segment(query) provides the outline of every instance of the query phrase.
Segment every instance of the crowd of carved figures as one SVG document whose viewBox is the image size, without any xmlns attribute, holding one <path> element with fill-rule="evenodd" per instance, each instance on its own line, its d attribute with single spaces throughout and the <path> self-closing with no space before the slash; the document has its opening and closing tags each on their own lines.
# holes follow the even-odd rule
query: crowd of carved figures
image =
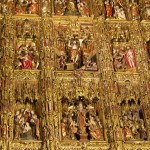
<svg viewBox="0 0 150 150">
<path fill-rule="evenodd" d="M 143 109 L 140 105 L 140 101 L 136 101 L 139 103 L 137 105 L 133 98 L 132 100 L 131 98 L 131 100 L 126 101 L 122 101 L 121 105 L 122 109 L 122 119 L 123 123 L 124 137 L 125 140 L 138 139 L 147 140 L 147 135 L 145 125 L 144 118 L 144 114 Z"/>
<path fill-rule="evenodd" d="M 135 20 L 144 19 L 149 19 L 150 17 L 150 4 L 149 0 L 140 0 L 142 1 L 136 0 L 125 0 L 127 1 L 119 0 L 100 0 L 102 1 L 94 0 L 57 0 L 49 1 L 51 0 L 46 0 L 41 3 L 37 0 L 2 0 L 0 4 L 0 7 L 1 13 L 6 14 L 19 14 L 17 15 L 24 14 L 33 14 L 37 15 L 42 13 L 44 15 L 50 15 L 50 12 L 51 13 L 57 16 L 74 16 L 89 17 L 93 16 L 98 17 L 104 17 L 108 19 L 112 18 L 115 19 L 131 19 Z M 53 5 L 53 9 L 52 10 L 51 5 Z"/>
<path fill-rule="evenodd" d="M 106 150 L 140 150 L 149 150 L 150 132 L 150 79 L 149 75 L 150 65 L 150 0 L 1 0 L 0 3 L 0 150 L 67 150 L 97 150 L 101 149 Z M 133 148 L 131 146 L 131 140 Z"/>
<path fill-rule="evenodd" d="M 84 0 L 67 0 L 69 1 L 63 0 L 56 0 L 55 3 L 55 15 L 64 15 L 66 16 L 71 15 L 75 16 L 73 15 L 79 15 L 83 17 L 88 17 L 90 16 L 89 5 L 88 1 Z"/>
<path fill-rule="evenodd" d="M 132 70 L 130 69 L 134 70 L 136 69 L 136 65 L 135 54 L 134 49 L 129 46 L 125 46 L 121 45 L 121 46 L 114 47 L 113 50 L 113 62 L 115 70 L 116 71 L 123 71 Z"/>
<path fill-rule="evenodd" d="M 29 110 L 27 107 L 25 110 L 23 109 L 18 110 L 15 115 L 15 122 L 14 135 L 14 139 L 21 140 L 19 139 L 26 140 L 31 140 L 35 138 L 35 139 L 40 140 L 40 133 L 39 129 L 40 131 L 39 123 L 40 123 L 38 118 L 37 117 L 37 116 L 33 110 Z"/>
<path fill-rule="evenodd" d="M 38 69 L 39 65 L 38 55 L 38 51 L 37 51 L 35 42 L 31 41 L 27 40 L 29 41 L 22 41 L 18 42 L 18 46 L 17 44 L 16 49 L 17 52 L 16 56 L 17 54 L 16 59 L 17 57 L 16 61 L 17 60 L 15 67 L 17 69 Z"/>
<path fill-rule="evenodd" d="M 82 141 L 91 140 L 104 140 L 103 130 L 103 126 L 102 122 L 99 118 L 99 113 L 101 112 L 96 112 L 96 111 L 93 105 L 88 103 L 89 100 L 84 97 L 80 97 L 77 99 L 72 100 L 72 102 L 70 102 L 67 98 L 63 97 L 62 100 L 62 118 L 61 125 L 62 135 L 63 139 L 70 139 L 74 140 L 74 139 Z M 92 104 L 96 103 L 93 98 Z M 97 97 L 96 100 L 98 100 Z"/>
<path fill-rule="evenodd" d="M 77 33 L 73 33 L 73 35 L 68 35 L 70 34 L 68 29 L 64 27 L 59 26 L 60 28 L 59 30 L 57 27 L 56 31 L 58 35 L 57 34 L 56 41 L 57 61 L 58 70 L 74 70 L 76 69 L 97 71 L 97 66 L 96 53 L 94 49 L 94 40 L 91 29 L 87 26 L 86 28 L 82 28 L 81 26 L 81 29 L 77 35 Z M 69 33 L 66 33 L 67 32 Z"/>
</svg>

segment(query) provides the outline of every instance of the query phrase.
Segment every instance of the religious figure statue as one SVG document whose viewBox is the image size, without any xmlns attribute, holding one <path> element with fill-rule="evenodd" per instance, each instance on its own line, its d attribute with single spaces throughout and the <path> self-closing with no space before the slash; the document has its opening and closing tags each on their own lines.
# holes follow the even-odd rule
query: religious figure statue
<svg viewBox="0 0 150 150">
<path fill-rule="evenodd" d="M 59 71 L 60 70 L 65 70 L 66 68 L 66 57 L 63 55 L 61 55 L 58 60 Z"/>
<path fill-rule="evenodd" d="M 59 15 L 64 15 L 66 7 L 66 2 L 63 0 L 55 0 L 54 4 L 55 4 L 54 10 L 55 14 L 56 15 L 61 16 Z"/>
<path fill-rule="evenodd" d="M 138 4 L 135 0 L 131 0 L 133 1 L 131 2 L 130 7 L 132 18 L 134 20 L 140 19 L 139 8 Z"/>
<path fill-rule="evenodd" d="M 2 14 L 8 14 L 9 13 L 8 10 L 7 3 L 3 2 L 1 4 L 1 10 Z"/>
<path fill-rule="evenodd" d="M 132 50 L 130 46 L 128 46 L 127 49 L 127 53 L 125 55 L 125 61 L 126 65 L 130 68 L 135 68 L 136 67 L 135 54 L 133 48 Z"/>
<path fill-rule="evenodd" d="M 13 0 L 7 0 L 7 4 L 6 2 L 7 6 L 7 12 L 10 14 L 12 14 L 13 10 L 14 4 Z"/>
<path fill-rule="evenodd" d="M 77 134 L 78 131 L 78 127 L 76 121 L 75 123 L 75 119 L 74 121 L 71 117 L 69 121 L 70 123 L 69 127 L 70 129 L 70 133 L 71 139 L 74 139 L 72 140 L 76 139 L 75 134 Z"/>
<path fill-rule="evenodd" d="M 1 125 L 2 137 L 2 138 L 6 140 L 7 138 L 8 140 L 8 125 L 5 123 Z"/>
<path fill-rule="evenodd" d="M 106 17 L 109 18 L 113 16 L 113 2 L 110 2 L 110 0 L 105 0 L 105 5 L 106 13 Z"/>
<path fill-rule="evenodd" d="M 67 16 L 69 15 L 76 16 L 80 15 L 79 11 L 77 7 L 77 2 L 74 0 L 68 0 L 66 4 L 64 15 Z"/>
<path fill-rule="evenodd" d="M 80 48 L 80 44 L 78 39 L 74 36 L 74 38 L 70 39 L 68 45 L 68 46 L 70 53 L 70 61 L 74 63 L 78 63 L 79 59 L 80 55 L 79 57 Z"/>
<path fill-rule="evenodd" d="M 43 15 L 47 15 L 50 11 L 49 4 L 48 0 L 43 0 L 42 3 L 43 4 L 42 7 L 42 13 Z"/>
<path fill-rule="evenodd" d="M 20 140 L 18 139 L 20 139 L 21 127 L 19 121 L 21 117 L 21 116 L 19 111 L 16 112 L 15 121 L 15 126 L 16 124 L 15 128 L 15 132 L 14 139 Z"/>
<path fill-rule="evenodd" d="M 18 69 L 37 69 L 39 65 L 38 60 L 38 56 L 35 43 L 31 41 L 29 41 L 25 43 L 18 43 L 17 50 L 17 56 L 18 54 L 17 58 L 16 67 Z"/>
<path fill-rule="evenodd" d="M 62 120 L 61 126 L 62 136 L 64 140 L 68 135 L 68 129 L 67 131 L 68 125 L 68 118 L 67 117 L 63 117 Z"/>
<path fill-rule="evenodd" d="M 103 3 L 98 0 L 94 0 L 93 3 L 93 11 L 94 9 L 93 13 L 94 17 L 99 17 L 104 15 L 104 12 Z"/>
<path fill-rule="evenodd" d="M 32 139 L 40 140 L 40 130 L 39 125 L 40 127 L 39 118 L 38 120 L 36 113 L 35 115 L 34 111 L 30 110 L 27 108 L 25 109 L 21 109 L 16 112 L 15 119 L 14 138 L 14 139 L 19 140 L 19 139 L 23 140 L 27 140 Z"/>
<path fill-rule="evenodd" d="M 127 140 L 135 139 L 140 140 L 146 140 L 147 138 L 147 134 L 144 122 L 143 110 L 142 109 L 138 104 L 135 104 L 135 101 L 132 99 L 128 101 L 128 103 L 129 101 L 131 106 L 127 106 L 122 108 L 123 109 L 122 112 L 123 131 L 124 135 L 124 139 Z M 127 105 L 126 103 L 125 105 Z"/>
<path fill-rule="evenodd" d="M 114 15 L 117 19 L 126 19 L 126 17 L 124 9 L 118 5 L 117 5 L 115 6 L 114 7 L 115 12 Z"/>
<path fill-rule="evenodd" d="M 80 15 L 84 17 L 89 17 L 89 10 L 88 5 L 86 1 L 87 0 L 78 0 L 78 4 L 77 5 Z"/>
<path fill-rule="evenodd" d="M 146 0 L 142 3 L 145 3 L 143 4 L 144 10 L 144 16 L 146 20 L 149 20 L 150 18 L 150 2 L 147 0 Z"/>
<path fill-rule="evenodd" d="M 68 106 L 68 111 L 66 108 L 66 103 L 63 107 L 63 113 L 61 126 L 62 136 L 63 139 L 70 139 L 83 141 L 92 140 L 103 140 L 103 127 L 101 122 L 99 118 L 96 114 L 96 112 L 91 104 L 87 105 L 83 102 L 84 97 L 79 97 L 79 101 L 75 102 L 75 101 L 69 105 Z"/>
<path fill-rule="evenodd" d="M 114 61 L 113 59 L 114 65 L 114 67 L 116 71 L 128 71 L 130 69 L 135 69 L 136 67 L 136 63 L 134 49 L 133 49 L 129 46 L 123 46 L 121 47 L 117 47 L 113 49 L 113 55 Z"/>
<path fill-rule="evenodd" d="M 23 22 L 23 30 L 22 28 L 23 36 L 26 37 L 31 37 L 31 28 L 32 30 L 31 26 L 31 22 L 27 19 Z"/>
<path fill-rule="evenodd" d="M 105 4 L 106 18 L 110 18 L 121 19 L 126 19 L 125 9 L 125 5 L 122 1 L 118 0 L 117 1 L 111 0 L 105 0 Z"/>
<path fill-rule="evenodd" d="M 15 4 L 15 10 L 16 14 L 22 14 L 26 12 L 25 8 L 26 10 L 26 7 L 27 3 L 28 5 L 27 1 L 19 0 L 17 0 Z"/>
<path fill-rule="evenodd" d="M 20 63 L 19 66 L 21 69 L 32 69 L 33 68 L 32 63 L 32 56 L 29 55 L 27 51 L 21 51 L 21 54 L 19 58 Z"/>
<path fill-rule="evenodd" d="M 38 5 L 36 1 L 37 0 L 32 0 L 32 1 L 28 9 L 29 9 L 29 14 L 36 14 L 38 11 Z"/>
<path fill-rule="evenodd" d="M 83 105 L 81 101 L 78 106 L 77 118 L 77 122 L 79 129 L 79 133 L 84 134 L 86 133 L 86 113 L 84 107 L 83 109 Z"/>
<path fill-rule="evenodd" d="M 117 71 L 121 69 L 122 70 L 124 70 L 125 65 L 124 56 L 125 53 L 124 48 L 119 49 L 117 48 L 113 50 L 113 58 L 114 60 L 113 61 L 115 70 Z"/>
<path fill-rule="evenodd" d="M 16 0 L 15 5 L 15 10 L 16 14 L 37 14 L 38 12 L 38 4 L 37 0 Z"/>
<path fill-rule="evenodd" d="M 40 124 L 39 123 L 39 119 L 38 119 L 36 114 L 33 114 L 32 117 L 33 118 L 32 121 L 29 122 L 31 122 L 35 125 L 32 126 L 35 126 L 35 134 L 32 135 L 37 137 L 35 138 L 38 140 L 40 140 L 40 134 L 39 130 L 41 130 L 39 128 Z M 34 134 L 34 131 L 33 132 Z"/>
<path fill-rule="evenodd" d="M 102 130 L 101 131 L 102 125 L 101 126 L 100 122 L 97 121 L 94 116 L 90 115 L 88 123 L 89 124 L 89 128 L 90 134 L 92 138 L 92 139 L 99 140 L 103 139 Z"/>
<path fill-rule="evenodd" d="M 62 26 L 61 25 L 61 29 L 64 31 L 60 31 L 60 29 L 57 29 L 57 33 L 55 49 L 56 53 L 56 67 L 60 70 L 84 70 L 88 71 L 89 70 L 93 71 L 97 71 L 98 68 L 97 63 L 97 59 L 95 47 L 94 38 L 92 33 L 90 33 L 86 35 L 81 36 L 81 35 L 75 33 L 72 35 L 71 36 L 67 33 L 70 31 L 66 31 L 66 28 Z M 89 30 L 89 28 L 85 29 L 80 29 L 83 30 Z M 65 36 L 66 34 L 68 35 L 66 36 Z M 64 30 L 65 28 L 65 32 Z"/>
<path fill-rule="evenodd" d="M 122 136 L 123 132 L 123 129 L 121 127 L 121 125 L 120 127 L 117 123 L 117 125 L 115 125 L 114 129 L 115 135 L 115 139 L 118 140 L 123 140 L 123 134 Z"/>
</svg>

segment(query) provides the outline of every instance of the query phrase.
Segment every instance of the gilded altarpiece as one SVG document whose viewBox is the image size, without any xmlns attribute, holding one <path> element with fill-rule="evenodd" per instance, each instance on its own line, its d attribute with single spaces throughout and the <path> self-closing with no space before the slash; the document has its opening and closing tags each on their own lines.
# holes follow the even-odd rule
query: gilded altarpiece
<svg viewBox="0 0 150 150">
<path fill-rule="evenodd" d="M 150 141 L 150 76 L 149 72 L 150 68 L 150 2 L 147 0 L 88 0 L 2 0 L 0 3 L 0 150 L 149 150 Z"/>
</svg>

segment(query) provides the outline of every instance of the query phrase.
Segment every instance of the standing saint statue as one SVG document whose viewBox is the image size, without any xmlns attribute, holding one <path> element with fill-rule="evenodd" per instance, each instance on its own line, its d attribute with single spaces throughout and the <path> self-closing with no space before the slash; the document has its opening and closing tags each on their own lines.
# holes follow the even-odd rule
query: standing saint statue
<svg viewBox="0 0 150 150">
<path fill-rule="evenodd" d="M 133 48 L 132 50 L 132 48 L 128 46 L 127 49 L 127 53 L 125 55 L 125 62 L 129 69 L 130 68 L 135 68 L 136 66 L 135 53 Z"/>
<path fill-rule="evenodd" d="M 131 2 L 130 6 L 132 18 L 134 20 L 136 20 L 140 18 L 139 12 L 139 8 L 138 3 L 133 0 L 132 0 L 132 4 Z"/>
<path fill-rule="evenodd" d="M 67 2 L 65 11 L 64 15 L 68 16 L 69 15 L 78 16 L 79 14 L 79 12 L 77 8 L 77 4 L 76 0 L 68 0 L 68 2 Z"/>
<path fill-rule="evenodd" d="M 81 134 L 85 134 L 86 132 L 86 113 L 83 107 L 83 105 L 81 101 L 78 106 L 77 118 L 77 122 L 79 129 L 79 133 Z"/>
<path fill-rule="evenodd" d="M 113 3 L 109 3 L 111 2 L 108 0 L 105 1 L 106 17 L 108 18 L 112 17 L 113 13 Z"/>
</svg>

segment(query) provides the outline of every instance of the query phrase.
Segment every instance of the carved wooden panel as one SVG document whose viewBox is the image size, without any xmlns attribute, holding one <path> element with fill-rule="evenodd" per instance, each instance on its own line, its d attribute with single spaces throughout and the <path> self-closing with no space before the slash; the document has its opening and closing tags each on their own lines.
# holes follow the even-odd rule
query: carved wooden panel
<svg viewBox="0 0 150 150">
<path fill-rule="evenodd" d="M 150 4 L 148 0 L 132 1 L 122 0 L 39 0 L 4 0 L 0 2 L 0 149 L 3 150 L 105 150 L 113 149 L 122 150 L 148 150 L 150 137 L 150 75 L 149 71 L 150 67 Z"/>
</svg>

